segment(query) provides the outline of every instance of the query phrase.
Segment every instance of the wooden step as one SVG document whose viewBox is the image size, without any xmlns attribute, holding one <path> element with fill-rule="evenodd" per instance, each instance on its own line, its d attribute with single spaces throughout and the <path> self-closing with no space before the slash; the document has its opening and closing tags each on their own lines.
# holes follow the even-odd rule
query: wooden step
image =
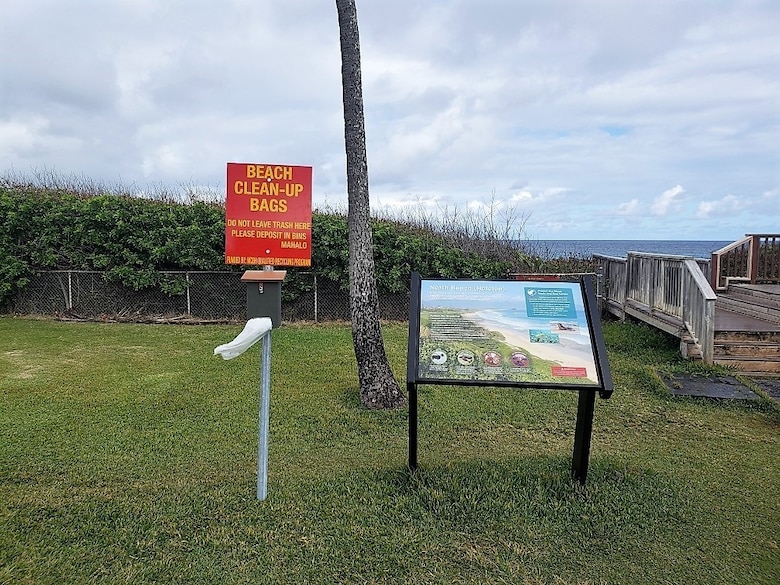
<svg viewBox="0 0 780 585">
<path fill-rule="evenodd" d="M 776 285 L 761 285 L 739 284 L 731 284 L 726 294 L 734 293 L 752 297 L 756 299 L 773 302 L 776 305 L 780 305 L 780 286 Z"/>
<path fill-rule="evenodd" d="M 742 374 L 757 376 L 766 374 L 773 375 L 780 375 L 780 333 L 774 332 L 764 332 L 762 336 L 765 340 L 748 339 L 716 340 L 713 349 L 715 363 L 738 369 Z M 759 336 L 759 332 L 752 332 L 755 338 Z"/>
<path fill-rule="evenodd" d="M 714 335 L 714 343 L 716 346 L 720 343 L 733 342 L 765 343 L 776 343 L 780 344 L 780 330 L 717 330 Z"/>
<path fill-rule="evenodd" d="M 774 376 L 780 376 L 780 360 L 770 359 L 752 358 L 744 356 L 715 356 L 714 363 L 738 370 L 740 374 L 751 376 L 761 376 L 765 375 Z"/>
<path fill-rule="evenodd" d="M 714 344 L 713 352 L 715 358 L 744 357 L 759 359 L 776 359 L 780 361 L 780 343 L 770 342 L 734 341 L 721 341 Z"/>
<path fill-rule="evenodd" d="M 714 363 L 738 369 L 741 374 L 755 376 L 767 375 L 774 376 L 780 376 L 780 331 L 719 331 L 715 334 L 713 350 Z"/>
<path fill-rule="evenodd" d="M 760 319 L 778 325 L 780 324 L 780 302 L 774 299 L 770 299 L 750 294 L 746 294 L 731 292 L 727 294 L 719 295 L 716 301 L 716 306 L 721 309 Z"/>
</svg>

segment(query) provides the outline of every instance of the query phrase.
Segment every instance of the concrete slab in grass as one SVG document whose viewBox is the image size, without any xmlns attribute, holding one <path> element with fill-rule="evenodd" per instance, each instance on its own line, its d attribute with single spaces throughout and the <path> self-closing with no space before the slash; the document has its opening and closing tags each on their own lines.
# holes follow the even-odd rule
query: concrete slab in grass
<svg viewBox="0 0 780 585">
<path fill-rule="evenodd" d="M 780 403 L 780 378 L 773 378 L 759 379 L 757 378 L 752 380 L 760 388 L 775 402 Z"/>
<path fill-rule="evenodd" d="M 761 399 L 756 393 L 733 377 L 720 375 L 684 374 L 661 374 L 660 376 L 666 386 L 673 395 L 680 396 L 693 396 L 724 399 L 749 400 L 757 400 Z"/>
</svg>

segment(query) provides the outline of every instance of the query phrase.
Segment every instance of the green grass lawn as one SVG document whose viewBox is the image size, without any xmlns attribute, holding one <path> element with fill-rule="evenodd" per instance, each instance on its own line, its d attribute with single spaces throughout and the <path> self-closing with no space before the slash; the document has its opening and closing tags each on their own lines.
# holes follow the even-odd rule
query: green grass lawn
<svg viewBox="0 0 780 585">
<path fill-rule="evenodd" d="M 569 479 L 576 401 L 574 392 L 431 386 L 420 387 L 419 473 L 407 473 L 407 410 L 377 412 L 360 409 L 349 325 L 285 326 L 273 332 L 268 500 L 256 501 L 259 346 L 228 363 L 212 355 L 213 348 L 234 338 L 241 326 L 168 326 L 76 323 L 4 318 L 0 320 L 0 583 L 459 583 L 776 584 L 780 573 L 780 414 L 770 402 L 744 404 L 669 397 L 654 371 L 691 369 L 676 353 L 676 342 L 641 325 L 606 323 L 605 332 L 616 389 L 610 401 L 597 400 L 588 484 L 584 489 Z M 402 383 L 405 370 L 406 327 L 393 324 L 384 327 L 387 352 Z"/>
</svg>

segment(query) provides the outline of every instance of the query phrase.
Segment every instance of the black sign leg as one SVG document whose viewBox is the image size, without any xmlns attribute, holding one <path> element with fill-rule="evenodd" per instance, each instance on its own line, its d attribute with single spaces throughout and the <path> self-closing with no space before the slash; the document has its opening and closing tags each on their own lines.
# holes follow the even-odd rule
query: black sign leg
<svg viewBox="0 0 780 585">
<path fill-rule="evenodd" d="M 407 391 L 409 398 L 409 449 L 408 464 L 410 471 L 415 472 L 418 466 L 417 457 L 417 432 L 418 428 L 417 397 L 417 385 L 414 383 L 407 383 Z"/>
<path fill-rule="evenodd" d="M 595 392 L 588 390 L 580 390 L 579 394 L 574 446 L 572 462 L 572 478 L 579 481 L 583 485 L 585 484 L 587 475 L 594 414 L 595 396 Z"/>
</svg>

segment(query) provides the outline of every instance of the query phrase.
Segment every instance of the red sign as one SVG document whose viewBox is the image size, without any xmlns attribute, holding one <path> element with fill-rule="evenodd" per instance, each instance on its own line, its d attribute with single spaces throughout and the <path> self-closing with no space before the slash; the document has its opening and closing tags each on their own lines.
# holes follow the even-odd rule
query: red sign
<svg viewBox="0 0 780 585">
<path fill-rule="evenodd" d="M 576 367 L 566 366 L 552 365 L 552 375 L 558 377 L 570 377 L 587 378 L 587 369 L 584 367 Z"/>
<path fill-rule="evenodd" d="M 312 167 L 283 165 L 235 163 L 227 163 L 226 225 L 225 230 L 225 260 L 227 264 L 261 265 L 305 267 L 311 267 Z"/>
</svg>

